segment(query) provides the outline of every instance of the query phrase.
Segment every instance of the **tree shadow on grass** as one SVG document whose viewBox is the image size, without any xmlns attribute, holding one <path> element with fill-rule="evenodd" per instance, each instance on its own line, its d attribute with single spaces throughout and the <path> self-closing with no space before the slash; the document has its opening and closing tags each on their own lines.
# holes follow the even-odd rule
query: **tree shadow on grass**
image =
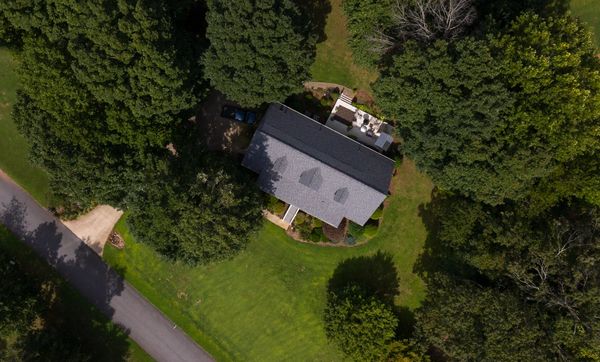
<svg viewBox="0 0 600 362">
<path fill-rule="evenodd" d="M 325 27 L 328 15 L 331 13 L 332 8 L 329 0 L 296 0 L 297 5 L 301 8 L 303 13 L 307 15 L 309 21 L 308 23 L 311 28 L 313 34 L 317 35 L 317 43 L 324 42 L 327 38 L 325 31 Z"/>
<path fill-rule="evenodd" d="M 124 360 L 128 359 L 129 342 L 127 337 L 129 333 L 128 329 L 118 327 L 108 322 L 115 312 L 110 303 L 113 298 L 121 294 L 124 289 L 124 281 L 115 270 L 109 268 L 93 250 L 83 243 L 65 227 L 52 220 L 35 225 L 28 224 L 28 210 L 25 204 L 14 198 L 9 203 L 0 205 L 0 223 L 4 224 L 14 235 L 30 247 L 40 257 L 57 270 L 60 275 L 74 288 L 65 285 L 60 287 L 61 291 L 47 306 L 51 322 L 37 333 L 30 336 L 24 342 L 26 348 L 39 348 L 49 355 L 56 356 L 62 347 L 58 349 L 53 345 L 45 345 L 48 333 L 57 333 L 65 338 L 58 342 L 80 350 L 80 353 L 88 353 L 94 357 L 104 356 L 106 360 Z M 51 273 L 37 275 L 40 285 L 47 285 L 50 280 L 55 285 L 56 277 Z M 40 261 L 31 260 L 26 263 L 34 265 Z M 91 304 L 86 303 L 84 296 Z M 69 242 L 63 242 L 69 237 Z"/>
<path fill-rule="evenodd" d="M 455 215 L 463 209 L 469 208 L 475 206 L 474 201 L 462 196 L 446 194 L 434 188 L 431 194 L 431 202 L 419 205 L 419 214 L 427 230 L 427 235 L 422 252 L 417 259 L 413 267 L 413 272 L 420 276 L 423 281 L 427 284 L 430 276 L 439 273 L 450 275 L 460 278 L 472 278 L 480 280 L 480 275 L 475 268 L 468 265 L 458 252 L 455 251 L 444 238 L 443 233 L 444 219 Z"/>
<path fill-rule="evenodd" d="M 397 269 L 394 263 L 392 255 L 386 252 L 379 251 L 371 256 L 362 256 L 350 258 L 343 261 L 337 266 L 328 284 L 328 292 L 335 294 L 342 292 L 345 288 L 351 285 L 357 286 L 364 292 L 366 297 L 374 297 L 381 301 L 391 308 L 399 321 L 396 333 L 397 337 L 403 339 L 411 337 L 413 332 L 415 321 L 414 313 L 407 307 L 395 305 L 394 300 L 395 296 L 399 294 L 399 285 Z"/>
<path fill-rule="evenodd" d="M 366 296 L 373 296 L 389 305 L 394 305 L 394 298 L 399 292 L 399 285 L 396 267 L 390 254 L 379 251 L 375 254 L 370 256 L 362 256 L 350 258 L 343 261 L 337 266 L 332 277 L 329 281 L 328 288 L 329 292 L 337 293 L 341 291 L 349 285 L 355 285 L 361 288 L 365 292 Z"/>
</svg>

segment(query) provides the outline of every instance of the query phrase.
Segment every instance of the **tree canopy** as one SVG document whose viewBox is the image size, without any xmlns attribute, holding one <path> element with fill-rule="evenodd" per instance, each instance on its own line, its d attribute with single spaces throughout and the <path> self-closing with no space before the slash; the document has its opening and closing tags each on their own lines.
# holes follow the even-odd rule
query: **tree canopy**
<svg viewBox="0 0 600 362">
<path fill-rule="evenodd" d="M 536 187 L 577 160 L 596 153 L 600 146 L 599 128 L 600 124 L 600 68 L 588 31 L 570 17 L 546 18 L 528 13 L 519 17 L 507 32 L 481 40 L 467 38 L 454 42 L 438 41 L 433 46 L 425 48 L 409 43 L 406 48 L 383 73 L 375 88 L 378 103 L 387 115 L 397 120 L 406 151 L 439 187 L 458 192 L 490 204 L 499 204 L 507 200 L 517 200 L 529 196 Z M 558 198 L 575 194 L 577 190 L 556 189 L 563 195 L 545 195 L 554 201 Z"/>
<path fill-rule="evenodd" d="M 159 1 L 135 1 L 88 3 L 76 3 L 65 1 L 45 2 L 37 1 L 29 3 L 2 3 L 2 12 L 14 27 L 22 31 L 23 45 L 19 53 L 21 93 L 14 111 L 16 123 L 32 144 L 33 159 L 48 171 L 55 191 L 78 203 L 107 202 L 120 206 L 125 195 L 133 188 L 131 183 L 137 176 L 129 175 L 144 168 L 152 155 L 162 156 L 176 126 L 182 122 L 204 91 L 196 63 L 202 42 L 197 41 L 198 35 L 180 26 L 190 5 L 167 6 Z M 181 47 L 183 42 L 190 42 L 191 46 Z"/>
<path fill-rule="evenodd" d="M 309 15 L 302 12 L 305 7 L 299 7 L 291 0 L 208 0 L 207 26 L 207 35 L 210 45 L 203 58 L 206 77 L 210 79 L 212 85 L 232 99 L 244 106 L 256 106 L 266 102 L 283 101 L 290 95 L 301 91 L 303 82 L 309 80 L 309 69 L 314 60 L 315 45 L 317 37 Z"/>
<path fill-rule="evenodd" d="M 390 307 L 375 297 L 367 297 L 358 286 L 348 286 L 341 291 L 330 294 L 324 318 L 327 337 L 334 342 L 350 357 L 358 361 L 370 361 L 379 360 L 386 356 L 386 346 L 393 340 L 398 321 Z"/>
<path fill-rule="evenodd" d="M 185 149 L 190 144 L 176 141 L 182 132 L 195 132 L 187 136 L 197 142 L 202 136 L 198 129 L 187 129 L 188 120 L 207 91 L 199 60 L 206 46 L 202 24 L 203 8 L 195 0 L 172 4 L 156 0 L 82 2 L 58 0 L 52 2 L 2 3 L 2 14 L 22 36 L 22 49 L 18 52 L 21 89 L 13 112 L 14 120 L 31 145 L 31 158 L 50 173 L 52 190 L 60 199 L 63 215 L 70 216 L 96 203 L 106 203 L 131 211 L 129 222 L 138 239 L 153 246 L 162 254 L 191 263 L 205 262 L 233 255 L 245 245 L 259 221 L 262 198 L 253 184 L 253 178 L 239 170 L 228 157 L 211 154 L 204 148 Z M 173 156 L 166 148 L 175 142 L 179 156 Z"/>
<path fill-rule="evenodd" d="M 132 193 L 126 200 L 129 210 L 127 221 L 136 239 L 148 244 L 160 253 L 171 259 L 184 261 L 189 264 L 197 264 L 232 257 L 245 247 L 261 223 L 261 211 L 265 196 L 258 188 L 249 172 L 227 158 L 206 151 L 197 137 L 197 129 L 191 126 L 181 130 L 182 136 L 178 137 L 176 143 L 178 155 L 172 155 L 170 160 L 157 162 L 153 171 L 145 176 L 141 187 L 136 193 Z"/>
<path fill-rule="evenodd" d="M 561 203 L 533 217 L 526 204 L 515 204 L 493 207 L 460 197 L 436 196 L 427 212 L 438 222 L 430 228 L 437 230 L 428 257 L 436 257 L 428 262 L 428 297 L 417 315 L 417 334 L 427 342 L 455 359 L 506 360 L 513 358 L 528 360 L 547 360 L 551 359 L 580 360 L 600 358 L 600 298 L 598 292 L 600 288 L 600 228 L 598 208 L 576 199 Z M 435 260 L 452 260 L 445 267 Z"/>
</svg>

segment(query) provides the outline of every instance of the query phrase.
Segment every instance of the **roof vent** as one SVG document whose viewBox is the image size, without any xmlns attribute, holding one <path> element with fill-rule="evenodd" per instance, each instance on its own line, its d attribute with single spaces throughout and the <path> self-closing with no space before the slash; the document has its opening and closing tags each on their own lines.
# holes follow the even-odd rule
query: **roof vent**
<svg viewBox="0 0 600 362">
<path fill-rule="evenodd" d="M 299 182 L 304 185 L 316 191 L 318 191 L 321 186 L 323 180 L 320 174 L 320 168 L 313 168 L 303 172 L 300 176 Z"/>
<path fill-rule="evenodd" d="M 277 158 L 273 164 L 273 171 L 277 172 L 278 174 L 282 174 L 286 170 L 288 163 L 286 155 L 281 157 Z"/>
<path fill-rule="evenodd" d="M 337 190 L 336 191 L 334 194 L 334 200 L 339 203 L 344 204 L 348 198 L 349 194 L 349 193 L 348 189 L 344 187 Z"/>
</svg>

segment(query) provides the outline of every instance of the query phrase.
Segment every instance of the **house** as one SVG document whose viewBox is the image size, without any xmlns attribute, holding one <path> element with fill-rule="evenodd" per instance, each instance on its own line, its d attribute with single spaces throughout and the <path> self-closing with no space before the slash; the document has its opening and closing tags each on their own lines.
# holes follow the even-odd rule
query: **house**
<svg viewBox="0 0 600 362">
<path fill-rule="evenodd" d="M 244 166 L 259 174 L 258 182 L 261 189 L 290 205 L 283 219 L 290 225 L 299 210 L 303 211 L 334 227 L 338 227 L 344 217 L 360 225 L 365 224 L 387 196 L 391 179 L 394 169 L 394 161 L 374 150 L 282 104 L 271 104 L 254 136 L 242 162 Z"/>
<path fill-rule="evenodd" d="M 352 100 L 343 93 L 336 102 L 330 115 L 326 123 L 327 126 L 360 142 L 380 151 L 387 151 L 393 142 L 393 136 L 394 131 L 392 126 L 365 112 L 352 105 Z"/>
</svg>

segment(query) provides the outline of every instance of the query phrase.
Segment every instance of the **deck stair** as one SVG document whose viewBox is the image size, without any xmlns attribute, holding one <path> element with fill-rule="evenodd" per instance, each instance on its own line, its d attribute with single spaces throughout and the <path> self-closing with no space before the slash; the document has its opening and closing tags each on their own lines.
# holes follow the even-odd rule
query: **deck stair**
<svg viewBox="0 0 600 362">
<path fill-rule="evenodd" d="M 340 94 L 340 99 L 345 102 L 349 104 L 352 104 L 352 98 L 344 93 L 342 92 L 341 96 Z"/>
</svg>

